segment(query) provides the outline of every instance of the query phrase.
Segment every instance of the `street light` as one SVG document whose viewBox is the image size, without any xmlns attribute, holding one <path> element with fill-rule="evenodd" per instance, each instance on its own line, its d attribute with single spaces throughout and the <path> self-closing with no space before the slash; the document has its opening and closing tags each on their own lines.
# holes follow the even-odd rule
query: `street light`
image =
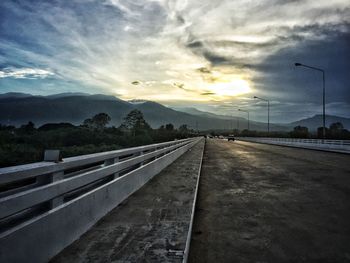
<svg viewBox="0 0 350 263">
<path fill-rule="evenodd" d="M 237 110 L 240 111 L 247 113 L 248 117 L 248 132 L 250 128 L 249 127 L 249 121 L 250 123 L 249 118 L 249 111 L 244 110 L 240 109 Z"/>
<path fill-rule="evenodd" d="M 315 70 L 321 72 L 323 77 L 323 140 L 324 140 L 326 136 L 325 119 L 325 71 L 322 69 L 315 67 L 306 65 L 299 63 L 295 63 L 296 68 L 297 67 L 300 66 Z"/>
<path fill-rule="evenodd" d="M 270 127 L 270 101 L 266 99 L 255 96 L 254 95 L 254 99 L 259 99 L 263 101 L 266 101 L 267 103 L 268 108 L 268 112 L 267 119 L 268 117 L 267 126 L 267 131 L 269 135 Z"/>
</svg>

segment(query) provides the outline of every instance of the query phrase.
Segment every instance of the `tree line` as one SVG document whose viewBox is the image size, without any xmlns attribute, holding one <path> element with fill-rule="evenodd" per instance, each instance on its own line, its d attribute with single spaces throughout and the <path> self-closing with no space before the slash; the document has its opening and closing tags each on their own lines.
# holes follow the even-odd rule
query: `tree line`
<svg viewBox="0 0 350 263">
<path fill-rule="evenodd" d="M 0 125 L 0 167 L 4 167 L 40 161 L 42 161 L 44 150 L 49 149 L 59 149 L 64 158 L 74 156 L 137 146 L 191 137 L 196 135 L 193 130 L 189 129 L 185 124 L 177 128 L 171 123 L 165 124 L 156 129 L 152 129 L 145 119 L 141 111 L 134 109 L 125 116 L 120 126 L 116 127 L 111 125 L 111 119 L 109 115 L 105 113 L 99 113 L 85 120 L 79 125 L 74 125 L 70 123 L 48 123 L 36 128 L 34 123 L 30 121 L 27 123 L 17 128 L 13 126 Z"/>
<path fill-rule="evenodd" d="M 109 115 L 105 113 L 99 113 L 85 120 L 79 125 L 74 125 L 70 123 L 48 123 L 36 128 L 34 123 L 31 121 L 17 128 L 13 126 L 0 125 L 0 167 L 3 167 L 28 163 L 42 161 L 44 150 L 49 149 L 59 149 L 63 157 L 67 157 L 113 150 L 185 138 L 193 136 L 198 136 L 199 134 L 184 124 L 177 128 L 171 123 L 165 124 L 154 130 L 146 121 L 141 111 L 134 109 L 125 116 L 121 124 L 117 127 L 111 125 L 111 119 Z M 213 131 L 202 132 L 202 136 L 209 133 L 213 135 L 228 135 L 233 133 L 237 136 L 264 137 L 316 138 L 322 138 L 322 127 L 318 128 L 317 134 L 310 133 L 307 127 L 297 126 L 290 132 L 270 132 L 270 133 L 247 130 Z M 326 137 L 329 139 L 350 139 L 350 133 L 341 123 L 337 122 L 326 128 Z"/>
</svg>

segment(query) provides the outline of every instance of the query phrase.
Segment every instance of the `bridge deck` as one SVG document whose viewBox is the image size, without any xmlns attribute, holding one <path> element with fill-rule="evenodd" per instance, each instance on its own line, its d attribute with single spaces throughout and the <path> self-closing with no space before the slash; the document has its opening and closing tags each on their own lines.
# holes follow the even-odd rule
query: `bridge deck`
<svg viewBox="0 0 350 263">
<path fill-rule="evenodd" d="M 182 262 L 189 226 L 195 191 L 204 144 L 203 140 L 156 176 L 138 191 L 132 195 L 101 220 L 78 240 L 64 250 L 54 258 L 52 262 L 156 262 Z"/>
<path fill-rule="evenodd" d="M 350 262 L 350 155 L 323 152 L 245 142 L 229 142 L 222 140 L 209 139 L 206 143 L 194 222 L 190 253 L 190 262 Z"/>
</svg>

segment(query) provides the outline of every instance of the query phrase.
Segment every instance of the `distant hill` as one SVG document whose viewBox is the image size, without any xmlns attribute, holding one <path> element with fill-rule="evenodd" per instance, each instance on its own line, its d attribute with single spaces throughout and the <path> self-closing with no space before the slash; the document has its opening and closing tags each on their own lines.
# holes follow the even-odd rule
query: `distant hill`
<svg viewBox="0 0 350 263">
<path fill-rule="evenodd" d="M 34 122 L 37 127 L 47 123 L 71 123 L 75 125 L 81 124 L 84 120 L 93 116 L 98 113 L 105 112 L 111 116 L 111 125 L 119 126 L 127 113 L 134 109 L 138 109 L 142 111 L 147 121 L 153 128 L 157 128 L 161 125 L 171 123 L 178 127 L 183 124 L 187 124 L 190 128 L 202 130 L 217 129 L 235 129 L 238 125 L 240 129 L 247 129 L 247 120 L 241 117 L 218 115 L 212 113 L 200 111 L 192 108 L 186 112 L 175 110 L 155 102 L 134 100 L 129 102 L 120 99 L 113 96 L 97 94 L 93 95 L 82 93 L 66 93 L 47 96 L 34 96 L 29 94 L 17 93 L 7 93 L 5 94 L 0 94 L 0 123 L 6 125 L 13 125 L 18 126 L 26 123 L 30 121 Z M 308 126 L 317 128 L 321 122 L 317 114 L 314 117 L 289 124 L 270 124 L 271 130 L 288 131 L 297 125 Z M 266 131 L 266 123 L 250 121 L 250 130 Z M 341 121 L 346 127 L 350 127 L 349 119 L 332 116 L 326 120 L 330 122 Z"/>
<path fill-rule="evenodd" d="M 315 116 L 303 119 L 293 122 L 285 124 L 279 124 L 277 123 L 271 124 L 272 130 L 281 130 L 279 131 L 288 130 L 292 130 L 296 126 L 306 126 L 311 131 L 316 131 L 318 127 L 322 126 L 322 115 L 313 115 Z M 193 115 L 210 117 L 211 118 L 215 118 L 229 120 L 233 119 L 234 122 L 236 122 L 238 118 L 242 123 L 247 120 L 244 118 L 233 116 L 233 117 L 225 115 L 218 115 L 213 113 L 202 111 L 192 107 L 174 107 L 174 109 L 180 111 L 188 113 Z M 337 122 L 341 122 L 345 128 L 350 130 L 350 118 L 341 117 L 337 116 L 330 115 L 326 115 L 326 126 L 329 127 L 333 123 Z M 259 128 L 262 123 L 258 123 L 252 122 L 254 127 L 258 124 Z"/>
<path fill-rule="evenodd" d="M 81 123 L 84 119 L 89 118 L 98 113 L 105 112 L 110 115 L 114 123 L 120 123 L 121 119 L 133 108 L 131 104 L 111 96 L 99 95 L 76 95 L 76 94 L 61 96 L 59 94 L 55 96 L 40 96 L 22 97 L 18 96 L 14 97 L 0 97 L 0 123 L 15 125 L 17 126 L 32 120 L 37 126 L 47 123 L 60 122 L 69 122 L 76 125 Z"/>
<path fill-rule="evenodd" d="M 47 123 L 55 123 L 68 122 L 77 125 L 81 124 L 86 118 L 89 118 L 98 113 L 105 112 L 111 116 L 111 125 L 119 126 L 126 114 L 135 108 L 142 111 L 147 121 L 154 128 L 167 123 L 172 123 L 177 127 L 183 124 L 187 124 L 190 128 L 203 130 L 214 129 L 225 129 L 236 128 L 236 121 L 230 119 L 223 119 L 209 114 L 200 116 L 178 111 L 164 106 L 158 103 L 149 101 L 124 101 L 112 96 L 98 94 L 94 95 L 75 93 L 68 93 L 45 96 L 32 96 L 28 94 L 22 94 L 16 93 L 15 96 L 12 94 L 2 94 L 0 98 L 0 123 L 8 125 L 13 125 L 18 126 L 30 121 L 34 122 L 37 127 Z M 267 124 L 251 122 L 251 129 L 264 130 Z M 239 118 L 240 128 L 246 128 L 248 122 L 243 118 Z"/>
<path fill-rule="evenodd" d="M 313 131 L 318 129 L 317 128 L 322 126 L 323 120 L 323 116 L 321 115 L 314 115 L 313 117 L 307 118 L 294 122 L 290 123 L 288 126 L 294 127 L 299 125 L 308 127 L 308 129 Z M 350 129 L 350 118 L 341 117 L 337 116 L 330 115 L 326 115 L 326 126 L 328 127 L 333 123 L 337 122 L 341 122 L 346 129 Z"/>
<path fill-rule="evenodd" d="M 91 95 L 86 93 L 80 92 L 69 92 L 65 93 L 62 93 L 45 96 L 48 98 L 54 99 L 55 98 L 61 98 L 65 97 L 78 96 L 87 96 Z"/>
<path fill-rule="evenodd" d="M 247 119 L 242 117 L 222 115 L 220 115 L 208 112 L 198 110 L 198 109 L 191 107 L 173 107 L 173 109 L 193 115 L 194 115 L 205 118 L 220 120 L 225 124 L 226 130 L 229 126 L 229 129 L 237 129 L 235 128 L 242 129 L 246 129 L 248 125 L 247 124 Z M 250 121 L 250 130 L 266 131 L 267 127 L 267 124 L 265 123 Z M 271 131 L 289 131 L 290 127 L 287 125 L 271 123 L 270 126 Z M 216 129 L 223 129 L 222 126 L 217 126 L 220 127 Z M 211 128 L 214 129 L 216 128 Z"/>
<path fill-rule="evenodd" d="M 212 113 L 198 110 L 198 109 L 191 107 L 171 107 L 175 110 L 187 113 L 198 116 L 214 118 L 229 120 L 233 119 L 232 118 L 232 116 L 223 115 L 219 115 Z"/>
<path fill-rule="evenodd" d="M 30 97 L 33 95 L 24 93 L 12 92 L 7 92 L 9 93 L 0 94 L 0 99 L 13 98 L 21 98 Z"/>
</svg>

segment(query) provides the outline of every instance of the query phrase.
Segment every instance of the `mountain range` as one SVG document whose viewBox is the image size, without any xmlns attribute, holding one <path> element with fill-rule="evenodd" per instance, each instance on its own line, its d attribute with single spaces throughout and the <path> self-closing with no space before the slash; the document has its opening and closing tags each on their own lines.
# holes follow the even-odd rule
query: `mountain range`
<svg viewBox="0 0 350 263">
<path fill-rule="evenodd" d="M 198 110 L 194 108 L 177 108 L 173 109 L 152 101 L 143 101 L 139 100 L 125 101 L 113 96 L 97 94 L 93 95 L 82 93 L 64 93 L 46 96 L 40 96 L 22 93 L 6 93 L 0 95 L 0 123 L 6 125 L 13 125 L 18 126 L 31 121 L 37 126 L 47 123 L 69 122 L 76 125 L 81 124 L 85 119 L 90 118 L 96 114 L 101 112 L 105 112 L 111 116 L 111 125 L 119 126 L 127 113 L 134 109 L 138 109 L 142 111 L 147 122 L 154 128 L 164 124 L 171 123 L 178 127 L 183 124 L 187 124 L 190 128 L 202 130 L 218 129 L 247 129 L 247 120 L 241 117 L 218 115 L 211 113 Z M 288 131 L 298 125 L 305 126 L 312 130 L 316 130 L 322 122 L 320 114 L 315 116 L 295 122 L 287 124 L 270 124 L 270 129 L 274 131 Z M 345 128 L 350 128 L 350 119 L 334 116 L 327 116 L 327 125 L 337 121 L 342 122 Z M 250 121 L 250 130 L 266 130 L 266 123 Z"/>
</svg>

